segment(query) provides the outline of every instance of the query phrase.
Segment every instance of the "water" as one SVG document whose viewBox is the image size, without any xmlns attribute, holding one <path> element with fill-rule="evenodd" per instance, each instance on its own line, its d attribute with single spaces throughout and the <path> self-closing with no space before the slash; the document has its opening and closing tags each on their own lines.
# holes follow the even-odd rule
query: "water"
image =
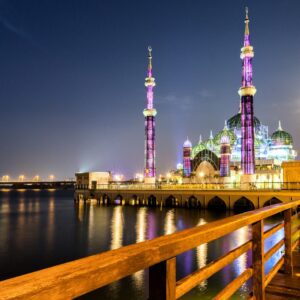
<svg viewBox="0 0 300 300">
<path fill-rule="evenodd" d="M 95 203 L 87 204 L 73 204 L 73 191 L 0 191 L 0 280 L 5 279 L 108 250 L 153 238 L 162 235 L 214 221 L 226 215 L 214 214 L 207 211 L 182 209 L 166 209 L 142 207 L 114 206 L 106 207 L 100 206 Z M 204 266 L 208 263 L 248 240 L 251 236 L 250 228 L 244 227 L 221 239 L 200 246 L 177 257 L 177 280 Z M 148 299 L 148 270 L 136 273 L 124 279 L 86 295 L 81 299 Z M 199 285 L 181 299 L 210 299 L 251 264 L 251 256 L 250 253 L 241 256 L 221 271 Z M 239 289 L 233 298 L 239 299 L 246 298 L 250 291 L 250 281 Z M 266 251 L 282 237 L 283 231 L 266 241 Z M 281 248 L 266 265 L 266 271 L 279 259 Z M 267 228 L 279 220 L 271 220 L 267 222 Z"/>
</svg>

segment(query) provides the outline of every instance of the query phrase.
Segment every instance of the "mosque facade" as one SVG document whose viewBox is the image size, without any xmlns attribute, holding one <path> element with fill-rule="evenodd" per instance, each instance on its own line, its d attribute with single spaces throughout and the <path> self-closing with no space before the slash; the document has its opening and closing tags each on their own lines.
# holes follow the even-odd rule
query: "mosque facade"
<svg viewBox="0 0 300 300">
<path fill-rule="evenodd" d="M 293 138 L 290 133 L 283 129 L 280 120 L 277 130 L 270 135 L 268 126 L 263 124 L 258 118 L 254 116 L 254 97 L 256 90 L 252 82 L 252 60 L 254 56 L 254 52 L 250 42 L 250 37 L 248 11 L 246 10 L 244 42 L 241 52 L 242 66 L 242 85 L 239 90 L 240 100 L 240 108 L 238 113 L 225 121 L 224 128 L 214 135 L 211 131 L 208 140 L 202 140 L 201 134 L 198 142 L 194 146 L 188 138 L 183 145 L 183 177 L 190 182 L 202 182 L 214 178 L 223 178 L 223 180 L 230 178 L 247 177 L 249 181 L 257 181 L 260 177 L 262 181 L 282 181 L 281 166 L 282 162 L 295 160 L 297 153 L 293 146 Z"/>
</svg>

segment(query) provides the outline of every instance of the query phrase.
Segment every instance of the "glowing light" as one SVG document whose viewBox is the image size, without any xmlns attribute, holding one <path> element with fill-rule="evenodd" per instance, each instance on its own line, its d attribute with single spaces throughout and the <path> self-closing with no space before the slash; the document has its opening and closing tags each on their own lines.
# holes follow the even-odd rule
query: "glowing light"
<svg viewBox="0 0 300 300">
<path fill-rule="evenodd" d="M 122 206 L 118 206 L 114 208 L 113 213 L 111 227 L 111 233 L 112 237 L 111 246 L 111 250 L 116 249 L 122 247 L 123 239 L 123 219 Z"/>
<path fill-rule="evenodd" d="M 2 181 L 4 182 L 8 182 L 10 180 L 10 176 L 9 175 L 6 175 L 2 176 Z"/>
<path fill-rule="evenodd" d="M 23 182 L 25 179 L 25 175 L 21 174 L 21 176 L 20 174 L 18 178 L 20 182 Z"/>
<path fill-rule="evenodd" d="M 34 183 L 35 182 L 39 182 L 40 180 L 40 176 L 39 175 L 35 175 L 33 178 Z"/>
<path fill-rule="evenodd" d="M 50 174 L 49 176 L 49 180 L 52 181 L 54 181 L 55 177 L 53 174 Z"/>
<path fill-rule="evenodd" d="M 165 220 L 164 228 L 164 232 L 166 235 L 169 234 L 174 233 L 177 229 L 175 225 L 175 215 L 174 210 L 169 210 L 166 215 Z"/>
<path fill-rule="evenodd" d="M 183 168 L 183 164 L 179 163 L 178 163 L 176 167 L 178 171 L 179 170 L 182 170 Z"/>
<path fill-rule="evenodd" d="M 155 161 L 155 122 L 156 110 L 153 106 L 153 89 L 155 85 L 155 80 L 152 76 L 152 49 L 149 45 L 148 50 L 149 51 L 148 58 L 149 62 L 148 67 L 147 77 L 145 83 L 147 90 L 147 107 L 143 113 L 145 117 L 145 161 L 144 176 L 147 177 L 152 178 L 156 176 Z"/>
<path fill-rule="evenodd" d="M 115 181 L 120 182 L 124 180 L 124 175 L 122 174 L 115 174 L 113 178 L 114 178 Z"/>
<path fill-rule="evenodd" d="M 144 178 L 144 175 L 141 173 L 136 173 L 135 175 L 135 179 L 140 182 L 143 182 Z"/>
<path fill-rule="evenodd" d="M 192 148 L 192 144 L 189 140 L 188 137 L 187 139 L 184 143 L 183 148 L 183 175 L 186 177 L 190 176 L 191 172 L 191 162 Z"/>
</svg>

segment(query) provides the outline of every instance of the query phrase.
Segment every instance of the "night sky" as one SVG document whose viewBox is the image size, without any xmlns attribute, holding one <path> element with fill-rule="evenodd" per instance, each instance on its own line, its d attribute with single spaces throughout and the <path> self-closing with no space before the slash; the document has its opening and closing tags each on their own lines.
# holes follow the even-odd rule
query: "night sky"
<svg viewBox="0 0 300 300">
<path fill-rule="evenodd" d="M 154 90 L 154 105 L 157 110 L 157 164 L 158 174 L 175 167 L 181 159 L 182 144 L 188 135 L 194 145 L 198 141 L 200 133 L 206 139 L 211 128 L 214 134 L 224 127 L 224 121 L 239 111 L 239 98 L 237 91 L 241 83 L 241 61 L 239 57 L 244 31 L 244 6 L 249 6 L 251 40 L 254 47 L 254 81 L 257 91 L 254 101 L 255 114 L 263 124 L 268 125 L 270 134 L 277 128 L 279 118 L 284 128 L 293 135 L 296 149 L 300 149 L 300 23 L 300 0 L 288 0 L 241 1 L 233 0 L 174 0 L 170 1 L 154 0 L 117 0 L 2 0 L 0 4 L 0 138 L 0 175 L 8 174 L 14 177 L 23 172 L 29 177 L 39 173 L 43 177 L 53 172 L 59 179 L 74 177 L 75 171 L 98 170 L 108 170 L 125 173 L 128 177 L 143 170 L 144 158 L 144 120 L 142 112 L 146 104 L 146 91 L 144 85 L 147 66 L 147 46 L 151 45 L 153 49 L 153 72 L 157 85 Z"/>
</svg>

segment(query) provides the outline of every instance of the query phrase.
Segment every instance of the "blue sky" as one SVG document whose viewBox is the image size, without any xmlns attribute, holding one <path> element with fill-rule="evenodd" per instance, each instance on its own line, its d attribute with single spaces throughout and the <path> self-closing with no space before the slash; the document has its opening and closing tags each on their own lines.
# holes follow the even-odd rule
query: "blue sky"
<svg viewBox="0 0 300 300">
<path fill-rule="evenodd" d="M 300 34 L 300 0 L 276 0 L 253 1 L 219 0 L 205 1 L 193 0 L 153 1 L 135 0 L 128 1 L 104 0 L 45 0 L 9 1 L 1 0 L 0 5 L 0 138 L 0 173 L 15 176 L 21 173 L 31 176 L 38 173 L 42 176 L 53 173 L 59 178 L 72 177 L 77 170 L 110 170 L 124 173 L 129 176 L 143 170 L 144 140 L 144 122 L 142 112 L 146 104 L 146 93 L 144 85 L 147 65 L 147 46 L 151 45 L 153 49 L 153 71 L 157 85 L 154 91 L 154 104 L 157 109 L 157 173 L 164 173 L 175 166 L 180 161 L 182 144 L 187 136 L 195 143 L 201 133 L 204 139 L 208 137 L 211 128 L 215 134 L 223 127 L 224 121 L 236 113 L 239 105 L 238 89 L 241 83 L 241 61 L 239 57 L 244 28 L 244 6 L 249 5 L 251 40 L 255 50 L 254 65 L 254 83 L 258 91 L 255 98 L 255 114 L 273 133 L 280 118 L 283 127 L 293 135 L 296 148 L 300 148 L 299 116 L 300 110 Z"/>
</svg>

